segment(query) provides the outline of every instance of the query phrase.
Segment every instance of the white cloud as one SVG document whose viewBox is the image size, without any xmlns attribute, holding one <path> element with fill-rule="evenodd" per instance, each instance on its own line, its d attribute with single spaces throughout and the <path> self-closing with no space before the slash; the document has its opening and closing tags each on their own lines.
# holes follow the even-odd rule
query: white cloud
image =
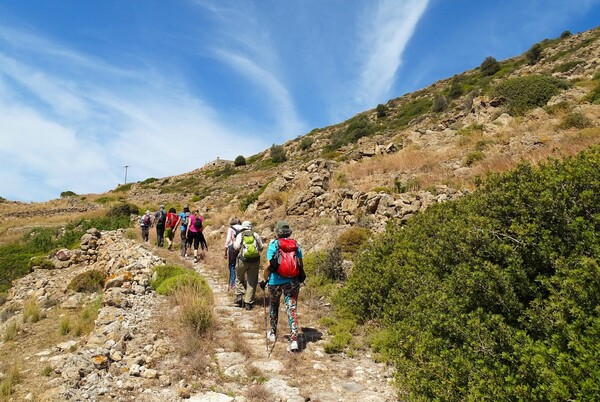
<svg viewBox="0 0 600 402">
<path fill-rule="evenodd" d="M 427 0 L 380 0 L 371 13 L 365 13 L 360 28 L 360 45 L 358 49 L 360 55 L 363 55 L 358 90 L 355 94 L 355 100 L 359 107 L 372 107 L 388 94 L 394 82 L 396 73 L 402 62 L 402 54 L 428 4 Z"/>
<path fill-rule="evenodd" d="M 30 34 L 11 30 L 10 43 L 3 29 L 0 33 L 0 48 L 5 51 L 0 57 L 0 124 L 2 131 L 0 138 L 0 196 L 23 201 L 38 201 L 58 197 L 60 192 L 68 190 L 78 193 L 103 192 L 123 182 L 124 165 L 131 165 L 129 181 L 143 180 L 148 177 L 162 177 L 192 170 L 217 157 L 232 158 L 241 152 L 258 152 L 268 145 L 249 130 L 239 126 L 233 115 L 226 120 L 190 91 L 176 76 L 145 71 L 139 68 L 130 72 L 68 49 L 55 44 L 48 47 L 49 40 L 38 40 Z M 41 57 L 46 63 L 38 64 Z"/>
</svg>

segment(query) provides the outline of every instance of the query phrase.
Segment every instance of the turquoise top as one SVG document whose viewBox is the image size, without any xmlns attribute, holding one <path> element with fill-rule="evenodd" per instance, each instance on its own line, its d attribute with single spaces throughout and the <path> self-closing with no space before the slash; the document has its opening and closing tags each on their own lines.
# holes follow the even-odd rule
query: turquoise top
<svg viewBox="0 0 600 402">
<path fill-rule="evenodd" d="M 271 285 L 279 285 L 291 282 L 294 278 L 284 277 L 281 276 L 276 273 L 271 272 L 269 277 L 268 284 Z M 276 253 L 278 244 L 276 239 L 270 241 L 267 250 L 267 260 L 270 261 Z M 299 258 L 303 257 L 300 245 L 297 241 L 298 248 L 295 255 Z"/>
</svg>

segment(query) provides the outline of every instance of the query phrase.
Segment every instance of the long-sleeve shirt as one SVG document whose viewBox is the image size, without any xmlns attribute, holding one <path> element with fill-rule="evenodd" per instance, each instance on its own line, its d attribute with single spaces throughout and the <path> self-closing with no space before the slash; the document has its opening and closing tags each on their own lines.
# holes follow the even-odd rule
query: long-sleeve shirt
<svg viewBox="0 0 600 402">
<path fill-rule="evenodd" d="M 237 234 L 241 232 L 243 229 L 241 225 L 242 224 L 236 224 L 234 225 L 229 227 L 227 233 L 225 241 L 225 247 L 226 249 L 233 245 L 236 239 Z"/>
</svg>

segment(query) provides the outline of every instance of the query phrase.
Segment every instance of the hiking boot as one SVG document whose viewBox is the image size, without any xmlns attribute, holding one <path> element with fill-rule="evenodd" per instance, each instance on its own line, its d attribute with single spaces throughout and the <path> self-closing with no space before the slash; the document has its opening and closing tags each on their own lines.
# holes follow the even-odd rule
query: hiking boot
<svg viewBox="0 0 600 402">
<path fill-rule="evenodd" d="M 235 300 L 234 302 L 234 306 L 238 307 L 242 307 L 243 306 L 243 302 L 242 297 L 241 295 L 237 295 Z"/>
<path fill-rule="evenodd" d="M 274 331 L 273 330 L 269 330 L 267 333 L 267 337 L 268 341 L 274 343 L 276 340 L 276 335 Z"/>
<path fill-rule="evenodd" d="M 296 340 L 292 341 L 291 342 L 288 351 L 293 352 L 297 352 L 299 351 L 298 344 Z"/>
<path fill-rule="evenodd" d="M 253 303 L 245 303 L 245 310 L 252 310 L 253 308 Z"/>
</svg>

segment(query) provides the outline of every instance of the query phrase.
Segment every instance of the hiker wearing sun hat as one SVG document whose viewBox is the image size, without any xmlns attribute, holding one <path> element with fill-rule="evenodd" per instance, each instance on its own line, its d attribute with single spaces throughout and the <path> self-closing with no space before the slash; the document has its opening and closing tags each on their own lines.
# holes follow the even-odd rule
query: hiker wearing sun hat
<svg viewBox="0 0 600 402">
<path fill-rule="evenodd" d="M 236 271 L 235 288 L 236 298 L 233 304 L 238 307 L 245 307 L 247 311 L 252 309 L 254 305 L 256 289 L 258 282 L 258 277 L 260 266 L 260 253 L 263 248 L 263 243 L 261 237 L 253 231 L 251 221 L 244 221 L 242 224 L 242 231 L 237 235 L 233 247 L 238 252 Z"/>
<path fill-rule="evenodd" d="M 140 218 L 140 223 L 142 239 L 143 241 L 148 242 L 149 240 L 149 230 L 152 225 L 152 217 L 150 211 L 151 210 L 146 210 L 145 214 Z"/>
<path fill-rule="evenodd" d="M 278 221 L 275 226 L 275 234 L 277 238 L 270 242 L 267 249 L 267 259 L 269 263 L 264 270 L 264 281 L 260 284 L 263 288 L 268 281 L 270 300 L 269 316 L 271 328 L 267 333 L 267 337 L 270 342 L 275 342 L 277 335 L 278 316 L 280 300 L 283 294 L 290 330 L 290 341 L 289 350 L 293 352 L 299 351 L 298 334 L 297 305 L 300 287 L 300 282 L 304 280 L 302 253 L 299 242 L 291 238 L 292 231 L 287 221 Z"/>
</svg>

